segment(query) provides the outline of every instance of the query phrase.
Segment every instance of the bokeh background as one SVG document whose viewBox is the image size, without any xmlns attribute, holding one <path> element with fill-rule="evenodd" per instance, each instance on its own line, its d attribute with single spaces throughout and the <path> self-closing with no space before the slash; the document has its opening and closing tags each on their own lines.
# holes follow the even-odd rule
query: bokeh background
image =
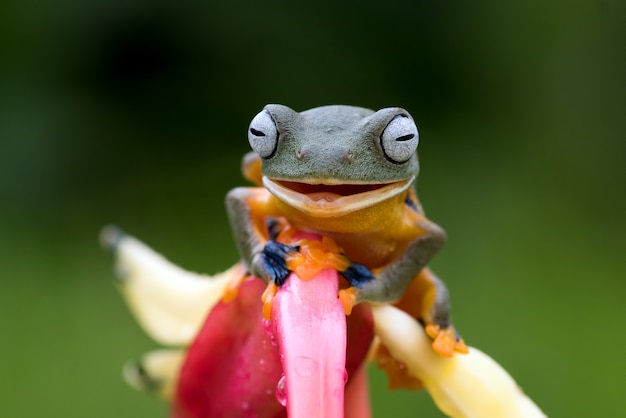
<svg viewBox="0 0 626 418">
<path fill-rule="evenodd" d="M 168 405 L 126 387 L 120 376 L 123 362 L 155 347 L 134 322 L 112 284 L 111 260 L 97 245 L 100 226 L 114 222 L 188 270 L 215 273 L 237 259 L 226 221 L 222 198 L 231 187 L 245 184 L 239 173 L 239 158 L 247 150 L 246 131 L 250 119 L 267 103 L 278 102 L 299 110 L 326 104 L 351 104 L 374 108 L 397 105 L 407 108 L 418 122 L 421 132 L 419 195 L 429 215 L 449 232 L 449 244 L 432 264 L 452 291 L 455 322 L 469 343 L 484 350 L 502 364 L 547 414 L 554 417 L 620 416 L 624 413 L 625 334 L 624 233 L 626 157 L 626 7 L 622 0 L 500 2 L 438 1 L 229 2 L 93 0 L 26 1 L 6 0 L 0 3 L 0 388 L 2 417 L 165 417 Z M 384 375 L 372 368 L 373 405 L 376 417 L 442 417 L 425 392 L 387 392 Z"/>
</svg>

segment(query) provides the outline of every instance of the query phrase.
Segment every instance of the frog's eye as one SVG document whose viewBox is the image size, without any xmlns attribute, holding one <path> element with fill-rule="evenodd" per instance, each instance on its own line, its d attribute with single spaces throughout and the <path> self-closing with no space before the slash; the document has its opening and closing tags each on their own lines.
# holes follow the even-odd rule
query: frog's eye
<svg viewBox="0 0 626 418">
<path fill-rule="evenodd" d="M 254 117 L 250 124 L 248 132 L 248 137 L 250 145 L 255 152 L 262 158 L 269 158 L 275 153 L 277 146 L 279 134 L 275 122 L 267 110 L 264 110 Z"/>
<path fill-rule="evenodd" d="M 406 115 L 401 114 L 394 117 L 385 128 L 380 137 L 380 142 L 383 152 L 387 159 L 394 163 L 403 163 L 409 160 L 413 155 L 417 148 L 419 140 L 419 136 L 417 128 L 413 120 Z"/>
</svg>

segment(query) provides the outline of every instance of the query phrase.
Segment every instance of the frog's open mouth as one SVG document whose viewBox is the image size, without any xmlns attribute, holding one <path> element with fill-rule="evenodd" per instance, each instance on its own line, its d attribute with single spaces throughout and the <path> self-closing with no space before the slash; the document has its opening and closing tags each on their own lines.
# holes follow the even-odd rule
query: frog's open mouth
<svg viewBox="0 0 626 418">
<path fill-rule="evenodd" d="M 371 184 L 352 184 L 348 183 L 340 184 L 313 184 L 300 182 L 273 180 L 263 176 L 263 185 L 280 200 L 310 215 L 321 217 L 340 216 L 358 210 L 373 206 L 378 203 L 397 195 L 408 189 L 415 177 L 393 183 Z"/>
</svg>

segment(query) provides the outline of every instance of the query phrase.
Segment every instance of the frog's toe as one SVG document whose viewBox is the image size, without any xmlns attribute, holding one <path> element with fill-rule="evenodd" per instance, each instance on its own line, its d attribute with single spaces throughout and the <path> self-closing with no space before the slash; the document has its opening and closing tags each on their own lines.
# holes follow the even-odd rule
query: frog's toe
<svg viewBox="0 0 626 418">
<path fill-rule="evenodd" d="M 461 337 L 452 325 L 448 325 L 442 326 L 438 324 L 431 323 L 425 325 L 426 333 L 433 339 L 432 346 L 435 351 L 440 355 L 444 357 L 451 357 L 455 352 L 463 354 L 467 354 L 469 351 L 466 345 Z"/>
<path fill-rule="evenodd" d="M 286 257 L 290 252 L 298 251 L 299 247 L 286 245 L 275 241 L 269 240 L 260 254 L 260 259 L 261 267 L 267 278 L 280 286 L 284 283 L 290 272 L 286 265 Z"/>
<path fill-rule="evenodd" d="M 355 287 L 350 287 L 346 289 L 341 289 L 338 294 L 338 297 L 342 304 L 344 308 L 344 312 L 348 317 L 351 313 L 353 308 L 357 301 L 358 291 Z"/>
</svg>

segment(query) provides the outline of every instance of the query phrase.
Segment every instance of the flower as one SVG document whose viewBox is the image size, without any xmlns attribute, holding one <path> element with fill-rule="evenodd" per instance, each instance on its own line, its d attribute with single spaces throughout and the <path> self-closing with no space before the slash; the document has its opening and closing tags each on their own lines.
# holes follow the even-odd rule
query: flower
<svg viewBox="0 0 626 418">
<path fill-rule="evenodd" d="M 158 342 L 175 348 L 154 351 L 125 366 L 125 379 L 135 388 L 153 391 L 172 402 L 172 415 L 176 418 L 207 417 L 284 417 L 297 418 L 370 417 L 365 364 L 368 352 L 386 369 L 392 385 L 427 389 L 443 413 L 453 417 L 535 417 L 544 416 L 537 406 L 519 390 L 511 377 L 493 360 L 473 347 L 467 355 L 454 354 L 450 359 L 436 354 L 422 326 L 410 316 L 392 305 L 362 303 L 353 307 L 354 299 L 348 289 L 341 289 L 337 272 L 344 261 L 332 240 L 308 235 L 291 237 L 300 241 L 300 258 L 288 260 L 292 274 L 280 289 L 247 275 L 241 263 L 215 276 L 205 276 L 185 271 L 170 263 L 141 242 L 113 227 L 106 227 L 101 234 L 102 243 L 114 252 L 119 279 L 118 286 L 133 313 L 146 332 Z"/>
</svg>

